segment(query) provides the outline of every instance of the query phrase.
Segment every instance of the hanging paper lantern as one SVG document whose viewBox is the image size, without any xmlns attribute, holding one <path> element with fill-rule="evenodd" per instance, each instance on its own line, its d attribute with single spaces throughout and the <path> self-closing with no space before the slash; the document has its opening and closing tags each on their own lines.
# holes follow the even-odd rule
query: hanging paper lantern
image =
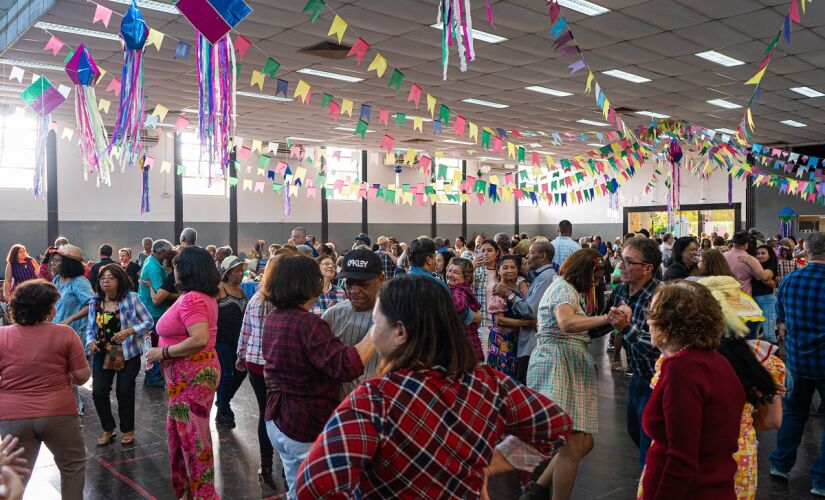
<svg viewBox="0 0 825 500">
<path fill-rule="evenodd" d="M 65 96 L 58 91 L 45 76 L 41 76 L 20 94 L 22 98 L 30 109 L 38 115 L 36 131 L 35 162 L 33 181 L 33 194 L 34 198 L 41 198 L 43 191 L 43 182 L 46 166 L 46 147 L 50 121 L 50 113 L 65 101 Z"/>
<path fill-rule="evenodd" d="M 97 105 L 97 100 L 93 86 L 98 80 L 101 73 L 84 44 L 80 43 L 65 68 L 69 77 L 75 85 L 75 111 L 78 129 L 81 157 L 84 167 L 84 178 L 90 173 L 95 173 L 98 183 L 110 184 L 110 172 L 112 165 L 111 157 L 104 151 L 110 142 Z"/>
<path fill-rule="evenodd" d="M 792 236 L 793 232 L 794 221 L 799 215 L 789 207 L 785 206 L 779 213 L 780 225 L 780 234 L 784 237 Z"/>
<path fill-rule="evenodd" d="M 176 5 L 179 11 L 186 17 L 196 30 L 204 36 L 209 42 L 214 44 L 250 14 L 253 10 L 242 0 L 179 0 Z"/>
<path fill-rule="evenodd" d="M 133 1 L 123 18 L 121 25 L 120 34 L 125 47 L 121 83 L 121 90 L 117 116 L 107 151 L 110 155 L 115 148 L 119 149 L 121 168 L 138 162 L 143 152 L 143 142 L 141 138 L 141 130 L 144 125 L 145 109 L 143 86 L 143 50 L 149 33 L 149 29 L 136 3 Z"/>
<path fill-rule="evenodd" d="M 670 143 L 667 150 L 667 155 L 668 159 L 672 164 L 679 163 L 683 156 L 682 150 L 677 140 L 673 138 Z"/>
</svg>

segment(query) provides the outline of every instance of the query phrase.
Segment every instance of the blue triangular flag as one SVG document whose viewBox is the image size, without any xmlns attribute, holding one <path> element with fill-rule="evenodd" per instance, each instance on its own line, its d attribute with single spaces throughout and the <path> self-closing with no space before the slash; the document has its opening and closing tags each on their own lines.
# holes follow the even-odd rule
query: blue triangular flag
<svg viewBox="0 0 825 500">
<path fill-rule="evenodd" d="M 188 59 L 190 50 L 191 50 L 191 46 L 185 42 L 179 40 L 173 59 L 183 59 L 185 63 L 188 63 Z"/>
<path fill-rule="evenodd" d="M 284 97 L 288 97 L 288 85 L 289 85 L 288 81 L 280 79 L 277 79 L 276 86 L 276 91 L 275 93 L 276 97 L 279 93 L 283 93 Z"/>
<path fill-rule="evenodd" d="M 371 105 L 367 104 L 362 104 L 361 106 L 359 119 L 362 119 L 368 122 L 370 121 L 371 117 Z"/>
</svg>

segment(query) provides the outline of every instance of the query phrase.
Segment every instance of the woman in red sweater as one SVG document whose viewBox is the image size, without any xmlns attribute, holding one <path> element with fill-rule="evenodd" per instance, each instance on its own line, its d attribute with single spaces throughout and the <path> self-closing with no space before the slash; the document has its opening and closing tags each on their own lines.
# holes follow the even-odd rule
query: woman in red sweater
<svg viewBox="0 0 825 500">
<path fill-rule="evenodd" d="M 652 300 L 648 319 L 652 343 L 662 351 L 661 373 L 643 414 L 643 429 L 654 440 L 648 453 L 638 498 L 675 500 L 699 498 L 735 500 L 734 478 L 737 468 L 733 455 L 738 449 L 739 424 L 745 401 L 743 388 L 735 372 L 726 359 L 715 351 L 719 344 L 724 324 L 721 308 L 708 289 L 701 285 L 685 280 L 661 285 Z"/>
</svg>

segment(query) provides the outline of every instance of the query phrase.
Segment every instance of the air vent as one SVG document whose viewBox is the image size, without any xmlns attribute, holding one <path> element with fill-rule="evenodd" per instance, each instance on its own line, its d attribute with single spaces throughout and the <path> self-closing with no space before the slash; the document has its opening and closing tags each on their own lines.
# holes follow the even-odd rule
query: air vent
<svg viewBox="0 0 825 500">
<path fill-rule="evenodd" d="M 405 143 L 415 143 L 413 144 L 428 143 L 433 142 L 433 140 L 431 139 L 419 138 L 415 138 L 413 139 L 402 141 Z"/>
<path fill-rule="evenodd" d="M 631 114 L 636 112 L 639 110 L 627 107 L 618 107 L 616 108 L 615 109 L 616 113 L 621 114 Z"/>
<path fill-rule="evenodd" d="M 329 59 L 337 59 L 335 60 L 345 59 L 351 47 L 346 45 L 342 45 L 327 41 L 308 47 L 304 48 L 298 51 L 318 57 Z"/>
</svg>

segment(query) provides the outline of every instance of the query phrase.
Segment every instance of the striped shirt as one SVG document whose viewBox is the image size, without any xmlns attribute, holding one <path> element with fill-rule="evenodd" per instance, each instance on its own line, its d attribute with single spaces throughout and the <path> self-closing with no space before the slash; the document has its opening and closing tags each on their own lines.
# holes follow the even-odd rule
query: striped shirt
<svg viewBox="0 0 825 500">
<path fill-rule="evenodd" d="M 322 319 L 328 323 L 333 334 L 349 347 L 353 347 L 364 339 L 372 325 L 372 309 L 361 311 L 354 310 L 350 301 L 346 300 L 337 304 L 329 309 L 322 315 Z M 363 379 L 375 376 L 379 361 L 377 353 L 364 365 L 364 372 L 363 376 L 352 382 L 342 384 L 342 398 L 351 392 Z"/>
<path fill-rule="evenodd" d="M 121 331 L 132 327 L 136 332 L 122 342 L 125 361 L 142 355 L 144 336 L 154 327 L 154 321 L 150 313 L 140 300 L 138 294 L 134 292 L 129 292 L 118 304 Z M 87 320 L 86 337 L 88 345 L 95 342 L 99 335 L 98 326 L 95 316 L 97 311 L 97 304 L 100 299 L 96 296 L 90 299 Z"/>
<path fill-rule="evenodd" d="M 17 286 L 26 281 L 38 278 L 37 277 L 37 271 L 35 261 L 29 256 L 23 263 L 15 262 L 10 262 L 11 274 L 11 286 L 10 291 L 14 291 Z"/>
<path fill-rule="evenodd" d="M 239 358 L 244 359 L 249 363 L 262 366 L 265 364 L 262 349 L 263 326 L 268 313 L 275 307 L 259 293 L 255 293 L 247 304 L 242 322 L 238 344 L 237 353 Z"/>
</svg>

